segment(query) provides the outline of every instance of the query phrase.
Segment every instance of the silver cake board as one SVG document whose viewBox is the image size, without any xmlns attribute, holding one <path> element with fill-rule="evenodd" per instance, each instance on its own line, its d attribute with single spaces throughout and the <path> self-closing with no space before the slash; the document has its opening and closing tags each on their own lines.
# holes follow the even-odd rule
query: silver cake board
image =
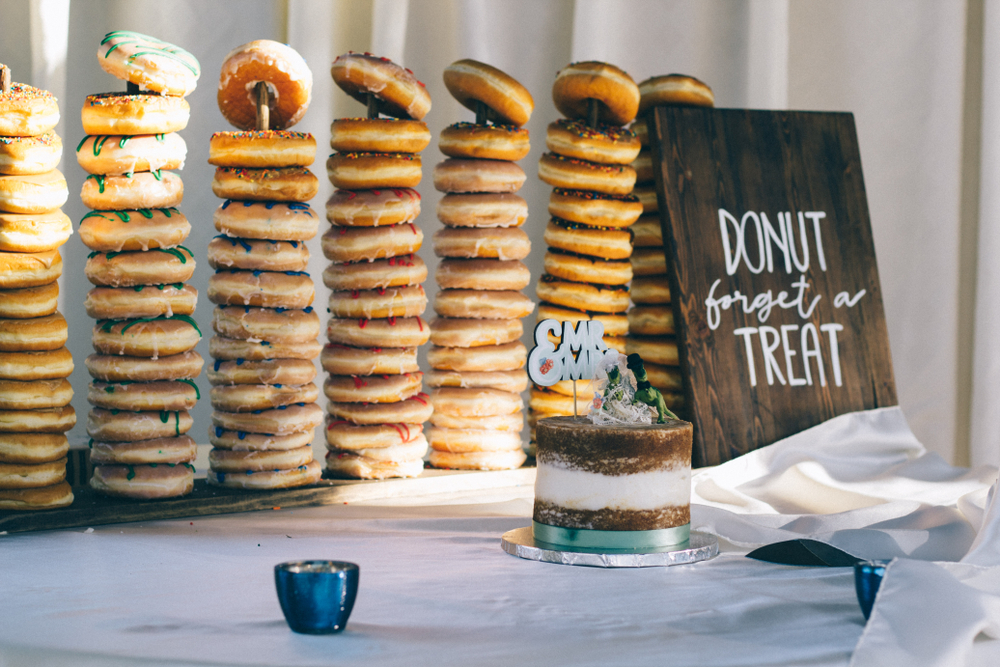
<svg viewBox="0 0 1000 667">
<path fill-rule="evenodd" d="M 501 538 L 501 547 L 507 553 L 527 560 L 576 566 L 614 568 L 661 567 L 694 563 L 710 559 L 718 554 L 719 550 L 718 538 L 713 535 L 692 531 L 687 544 L 666 550 L 656 550 L 628 553 L 602 553 L 597 549 L 582 549 L 572 550 L 557 547 L 548 543 L 538 542 L 534 539 L 531 525 L 506 532 Z"/>
</svg>

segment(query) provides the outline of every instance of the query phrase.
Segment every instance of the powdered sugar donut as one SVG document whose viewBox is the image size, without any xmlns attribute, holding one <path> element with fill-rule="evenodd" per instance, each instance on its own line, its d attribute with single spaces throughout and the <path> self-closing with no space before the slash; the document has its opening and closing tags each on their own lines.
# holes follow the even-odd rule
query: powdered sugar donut
<svg viewBox="0 0 1000 667">
<path fill-rule="evenodd" d="M 200 65 L 193 55 L 177 46 L 143 34 L 130 31 L 116 31 L 106 34 L 96 54 L 102 69 L 118 78 L 144 87 L 149 90 L 166 95 L 185 97 L 195 89 L 200 72 Z"/>
<path fill-rule="evenodd" d="M 235 48 L 226 56 L 221 69 L 217 97 L 218 106 L 222 114 L 232 125 L 243 130 L 254 129 L 256 121 L 256 84 L 263 81 L 267 84 L 269 92 L 268 100 L 270 129 L 283 130 L 295 125 L 305 113 L 311 100 L 312 73 L 302 56 L 289 46 L 270 40 L 255 40 Z"/>
</svg>

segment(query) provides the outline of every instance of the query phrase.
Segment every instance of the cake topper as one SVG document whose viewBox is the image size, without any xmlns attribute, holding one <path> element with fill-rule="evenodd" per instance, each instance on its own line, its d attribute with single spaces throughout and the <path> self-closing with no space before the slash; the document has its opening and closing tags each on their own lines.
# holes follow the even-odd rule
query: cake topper
<svg viewBox="0 0 1000 667">
<path fill-rule="evenodd" d="M 662 394 L 650 385 L 639 354 L 623 355 L 611 349 L 596 367 L 592 384 L 594 396 L 588 417 L 596 424 L 651 424 L 656 416 L 656 423 L 664 423 L 667 418 L 678 419 L 667 407 Z"/>
<path fill-rule="evenodd" d="M 593 378 L 595 368 L 602 359 L 610 353 L 607 346 L 603 341 L 604 330 L 603 323 L 596 321 L 579 321 L 574 328 L 573 322 L 561 322 L 552 318 L 538 322 L 534 331 L 535 347 L 528 356 L 528 375 L 532 382 L 543 387 L 550 387 L 563 380 L 572 380 L 574 393 L 574 416 L 576 416 L 576 380 Z M 550 333 L 560 338 L 558 349 L 549 338 Z"/>
<path fill-rule="evenodd" d="M 658 389 L 652 387 L 649 381 L 640 355 L 634 353 L 627 356 L 627 366 L 634 374 L 636 381 L 636 388 L 635 399 L 657 410 L 657 423 L 664 423 L 666 417 L 676 420 L 677 416 L 667 408 L 663 395 Z"/>
</svg>

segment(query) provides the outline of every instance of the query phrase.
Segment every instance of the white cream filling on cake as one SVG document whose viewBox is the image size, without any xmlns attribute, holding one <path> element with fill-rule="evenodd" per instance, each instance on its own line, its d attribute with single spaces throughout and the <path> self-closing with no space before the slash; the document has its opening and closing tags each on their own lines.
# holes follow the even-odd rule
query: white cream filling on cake
<svg viewBox="0 0 1000 667">
<path fill-rule="evenodd" d="M 686 506 L 690 503 L 691 483 L 691 473 L 688 467 L 635 473 L 615 476 L 583 471 L 549 463 L 538 462 L 535 491 L 535 499 L 569 509 L 597 511 L 606 509 L 621 510 L 652 510 L 675 506 Z"/>
</svg>

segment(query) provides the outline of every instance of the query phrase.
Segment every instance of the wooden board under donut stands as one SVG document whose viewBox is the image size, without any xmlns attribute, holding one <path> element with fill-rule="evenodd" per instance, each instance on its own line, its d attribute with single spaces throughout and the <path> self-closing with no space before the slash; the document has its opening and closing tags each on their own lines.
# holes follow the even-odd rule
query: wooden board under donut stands
<svg viewBox="0 0 1000 667">
<path fill-rule="evenodd" d="M 647 117 L 686 404 L 684 416 L 695 424 L 694 465 L 715 465 L 801 431 L 842 413 L 898 404 L 855 124 L 852 114 L 678 107 L 657 107 Z"/>
</svg>

